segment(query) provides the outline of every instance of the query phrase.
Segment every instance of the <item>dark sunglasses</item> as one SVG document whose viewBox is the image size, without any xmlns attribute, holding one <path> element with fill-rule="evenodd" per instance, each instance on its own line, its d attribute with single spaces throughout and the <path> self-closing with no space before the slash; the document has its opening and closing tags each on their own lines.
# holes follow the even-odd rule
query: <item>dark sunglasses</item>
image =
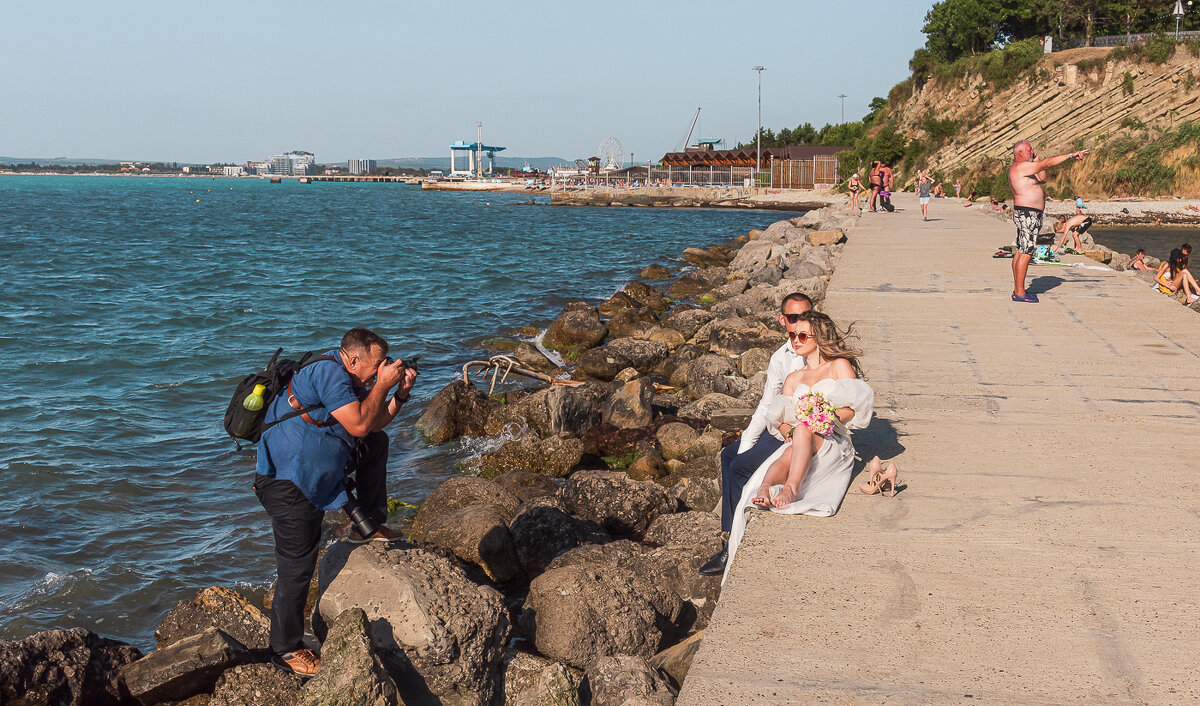
<svg viewBox="0 0 1200 706">
<path fill-rule="evenodd" d="M 793 324 L 797 323 L 801 318 L 804 314 L 781 314 L 788 323 Z"/>
<path fill-rule="evenodd" d="M 812 337 L 810 334 L 803 332 L 788 332 L 789 338 L 794 340 L 801 344 L 805 343 Z"/>
</svg>

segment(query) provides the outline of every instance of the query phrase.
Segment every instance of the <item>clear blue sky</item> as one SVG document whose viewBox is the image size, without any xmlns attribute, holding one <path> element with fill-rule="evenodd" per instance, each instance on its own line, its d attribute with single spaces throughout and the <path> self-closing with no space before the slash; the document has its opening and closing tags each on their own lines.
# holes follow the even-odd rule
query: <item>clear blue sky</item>
<svg viewBox="0 0 1200 706">
<path fill-rule="evenodd" d="M 616 136 L 638 161 L 678 147 L 697 106 L 703 107 L 696 132 L 733 141 L 751 138 L 755 125 L 755 64 L 763 64 L 763 125 L 772 128 L 839 121 L 839 93 L 845 93 L 846 120 L 860 119 L 870 101 L 907 76 L 907 60 L 924 39 L 920 29 L 931 0 L 832 2 L 782 0 L 756 3 L 652 0 L 593 2 L 274 2 L 224 2 L 0 0 L 0 155 L 238 163 L 293 149 L 313 151 L 322 164 L 358 157 L 383 158 L 445 155 L 450 141 L 475 138 L 474 121 L 483 121 L 485 142 L 507 146 L 509 156 L 586 157 L 606 136 Z"/>
</svg>

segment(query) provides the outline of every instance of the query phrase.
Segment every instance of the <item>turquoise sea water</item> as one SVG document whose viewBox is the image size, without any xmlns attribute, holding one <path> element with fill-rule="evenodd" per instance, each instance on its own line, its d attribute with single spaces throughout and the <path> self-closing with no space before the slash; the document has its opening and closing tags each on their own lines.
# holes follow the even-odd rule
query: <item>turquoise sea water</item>
<svg viewBox="0 0 1200 706">
<path fill-rule="evenodd" d="M 653 261 L 679 268 L 682 248 L 717 243 L 793 214 L 676 209 L 557 208 L 519 205 L 528 195 L 423 193 L 417 187 L 377 184 L 270 184 L 257 180 L 158 178 L 0 176 L 0 379 L 5 395 L 0 414 L 0 638 L 11 639 L 46 628 L 82 626 L 147 647 L 162 613 L 209 584 L 236 586 L 258 601 L 274 573 L 268 521 L 251 491 L 254 451 L 237 453 L 220 425 L 223 409 L 240 377 L 262 366 L 278 345 L 291 354 L 333 348 L 346 328 L 365 324 L 385 336 L 398 356 L 422 354 L 422 372 L 411 408 L 392 428 L 391 495 L 416 502 L 446 476 L 462 449 L 424 449 L 410 426 L 426 400 L 450 381 L 479 340 L 518 326 L 547 323 L 569 300 L 605 298 Z"/>
</svg>

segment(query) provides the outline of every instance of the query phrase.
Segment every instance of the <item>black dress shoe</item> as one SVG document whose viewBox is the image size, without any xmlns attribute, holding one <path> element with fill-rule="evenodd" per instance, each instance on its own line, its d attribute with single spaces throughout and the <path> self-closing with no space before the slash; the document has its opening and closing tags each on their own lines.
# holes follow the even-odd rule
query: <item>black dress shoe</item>
<svg viewBox="0 0 1200 706">
<path fill-rule="evenodd" d="M 720 575 L 724 573 L 728 559 L 728 546 L 726 545 L 699 568 L 699 573 L 707 576 L 716 575 Z"/>
</svg>

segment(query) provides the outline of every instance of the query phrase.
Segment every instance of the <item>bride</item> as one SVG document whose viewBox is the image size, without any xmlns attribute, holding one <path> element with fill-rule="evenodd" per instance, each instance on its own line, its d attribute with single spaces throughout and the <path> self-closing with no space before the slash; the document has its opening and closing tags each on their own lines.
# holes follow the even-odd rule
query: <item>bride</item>
<svg viewBox="0 0 1200 706">
<path fill-rule="evenodd" d="M 762 464 L 746 484 L 734 515 L 729 544 L 727 575 L 747 523 L 746 510 L 753 507 L 780 513 L 830 516 L 837 511 L 850 482 L 854 459 L 854 448 L 850 440 L 850 430 L 867 427 L 873 412 L 874 391 L 864 382 L 857 358 L 862 353 L 847 343 L 848 330 L 842 334 L 829 316 L 814 310 L 800 314 L 800 321 L 789 334 L 794 350 L 806 358 L 807 366 L 788 375 L 771 411 L 770 433 L 787 442 Z M 797 424 L 795 411 L 797 399 L 811 391 L 822 393 L 837 410 L 833 430 L 825 436 L 812 433 L 803 423 Z"/>
</svg>

